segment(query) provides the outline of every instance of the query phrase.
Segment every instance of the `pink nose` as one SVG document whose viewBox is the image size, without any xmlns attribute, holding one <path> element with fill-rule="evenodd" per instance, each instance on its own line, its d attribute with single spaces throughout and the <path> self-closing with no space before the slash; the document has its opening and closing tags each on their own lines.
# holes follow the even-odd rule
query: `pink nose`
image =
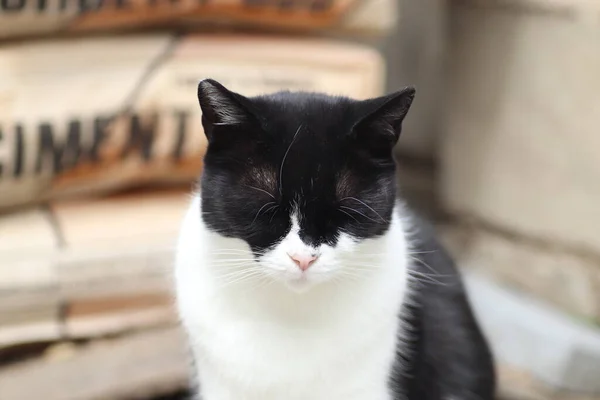
<svg viewBox="0 0 600 400">
<path fill-rule="evenodd" d="M 302 271 L 305 271 L 317 260 L 318 256 L 293 254 L 293 255 L 287 254 Z"/>
</svg>

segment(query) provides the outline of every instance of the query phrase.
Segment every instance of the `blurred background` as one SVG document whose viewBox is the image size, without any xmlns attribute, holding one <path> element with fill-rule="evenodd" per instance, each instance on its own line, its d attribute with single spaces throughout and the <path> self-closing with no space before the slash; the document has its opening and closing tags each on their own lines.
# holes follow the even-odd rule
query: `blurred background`
<svg viewBox="0 0 600 400">
<path fill-rule="evenodd" d="M 180 399 L 185 394 L 188 362 L 184 339 L 176 324 L 169 276 L 177 230 L 206 151 L 195 87 L 201 78 L 212 77 L 245 96 L 285 89 L 317 90 L 359 98 L 373 97 L 415 84 L 418 94 L 397 148 L 401 192 L 412 206 L 432 218 L 465 274 L 471 300 L 497 357 L 501 400 L 600 399 L 600 76 L 600 1 L 590 0 L 0 0 L 0 400 Z"/>
</svg>

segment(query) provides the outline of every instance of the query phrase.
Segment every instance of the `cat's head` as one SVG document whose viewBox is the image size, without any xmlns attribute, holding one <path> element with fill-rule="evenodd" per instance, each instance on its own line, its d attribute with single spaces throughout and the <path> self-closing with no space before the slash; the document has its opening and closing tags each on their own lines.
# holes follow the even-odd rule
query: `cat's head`
<svg viewBox="0 0 600 400">
<path fill-rule="evenodd" d="M 205 80 L 199 83 L 198 95 L 203 114 L 202 122 L 209 143 L 201 182 L 202 218 L 207 229 L 223 236 L 243 240 L 254 258 L 253 268 L 259 268 L 265 275 L 284 282 L 291 288 L 304 289 L 315 283 L 326 281 L 344 273 L 344 264 L 359 251 L 362 243 L 384 235 L 389 228 L 396 197 L 395 163 L 392 150 L 400 134 L 402 122 L 412 102 L 415 91 L 411 87 L 384 97 L 361 101 L 321 94 L 283 92 L 251 98 L 232 92 L 214 80 Z"/>
</svg>

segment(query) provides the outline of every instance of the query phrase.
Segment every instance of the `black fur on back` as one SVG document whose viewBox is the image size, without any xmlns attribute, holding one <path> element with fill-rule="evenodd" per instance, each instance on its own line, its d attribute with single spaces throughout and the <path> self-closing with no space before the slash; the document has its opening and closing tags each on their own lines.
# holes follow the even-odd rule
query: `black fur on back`
<svg viewBox="0 0 600 400">
<path fill-rule="evenodd" d="M 392 376 L 392 387 L 398 399 L 405 395 L 411 400 L 489 400 L 495 397 L 495 371 L 493 357 L 486 341 L 474 317 L 460 276 L 450 256 L 436 238 L 433 227 L 414 213 L 411 217 L 415 230 L 412 239 L 414 258 L 411 269 L 416 272 L 415 277 L 418 282 L 412 285 L 410 300 L 403 308 L 402 319 L 406 333 L 402 335 L 405 343 L 399 343 L 396 366 Z"/>
</svg>

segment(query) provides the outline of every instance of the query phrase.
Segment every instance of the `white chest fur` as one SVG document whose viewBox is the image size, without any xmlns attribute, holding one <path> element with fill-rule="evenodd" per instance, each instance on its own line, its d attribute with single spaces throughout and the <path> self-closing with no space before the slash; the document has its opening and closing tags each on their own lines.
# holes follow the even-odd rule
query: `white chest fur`
<svg viewBox="0 0 600 400">
<path fill-rule="evenodd" d="M 178 307 L 182 324 L 188 332 L 197 367 L 203 400 L 391 400 L 387 387 L 390 370 L 395 357 L 396 346 L 400 336 L 399 312 L 406 293 L 408 248 L 400 218 L 396 215 L 389 230 L 383 237 L 362 242 L 356 249 L 371 259 L 371 270 L 362 269 L 362 276 L 348 276 L 335 281 L 322 283 L 303 293 L 297 293 L 278 283 L 257 282 L 222 285 L 215 275 L 225 254 L 251 252 L 242 240 L 224 238 L 208 231 L 201 221 L 199 199 L 195 197 L 184 221 L 178 246 L 175 273 Z M 353 258 L 349 256 L 343 262 L 352 263 Z"/>
</svg>

